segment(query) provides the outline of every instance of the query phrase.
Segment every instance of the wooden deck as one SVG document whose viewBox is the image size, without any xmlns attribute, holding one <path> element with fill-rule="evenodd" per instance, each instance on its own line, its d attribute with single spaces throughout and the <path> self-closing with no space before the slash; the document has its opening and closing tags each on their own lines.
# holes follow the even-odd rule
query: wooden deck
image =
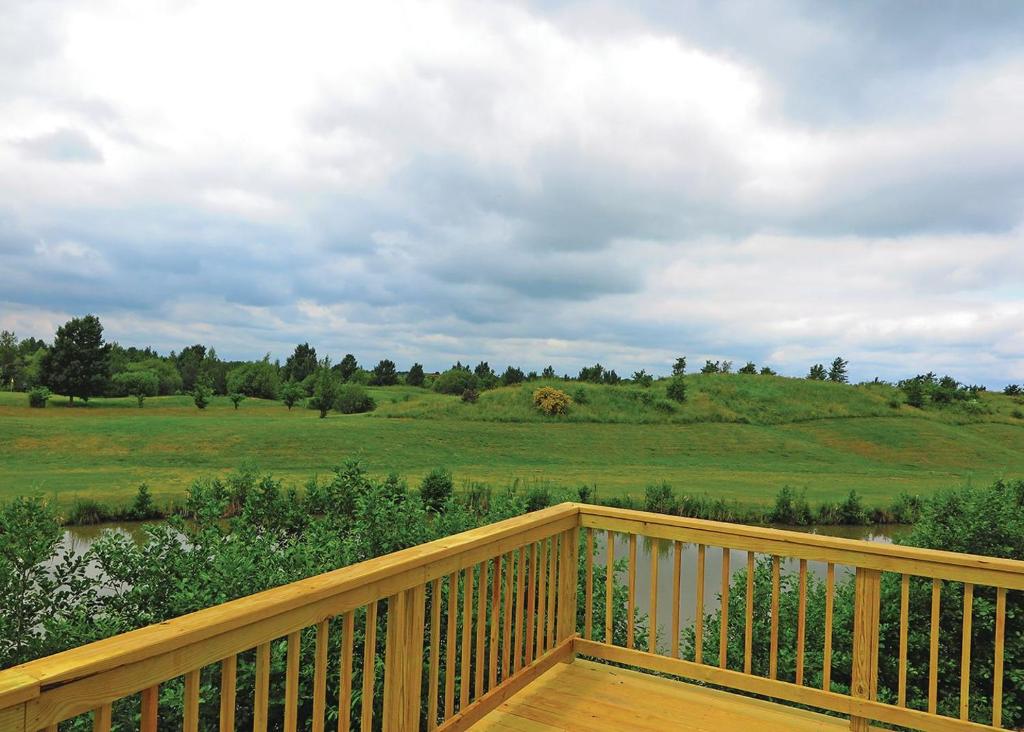
<svg viewBox="0 0 1024 732">
<path fill-rule="evenodd" d="M 552 732 L 556 730 L 681 730 L 689 732 L 725 732 L 729 730 L 744 730 L 802 732 L 830 732 L 850 729 L 848 720 L 813 713 L 590 661 L 578 660 L 571 663 L 560 663 L 504 703 L 470 729 L 479 732 Z"/>
</svg>

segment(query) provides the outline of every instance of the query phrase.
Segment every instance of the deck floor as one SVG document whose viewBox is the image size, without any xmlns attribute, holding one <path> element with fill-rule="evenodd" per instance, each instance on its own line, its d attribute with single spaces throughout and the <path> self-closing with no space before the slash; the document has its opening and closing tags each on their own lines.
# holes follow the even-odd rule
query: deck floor
<svg viewBox="0 0 1024 732">
<path fill-rule="evenodd" d="M 571 663 L 560 663 L 530 684 L 471 728 L 476 731 L 503 732 L 527 732 L 565 730 L 680 730 L 699 732 L 726 732 L 730 730 L 786 731 L 799 732 L 849 730 L 849 721 L 752 699 L 590 661 L 578 660 Z"/>
</svg>

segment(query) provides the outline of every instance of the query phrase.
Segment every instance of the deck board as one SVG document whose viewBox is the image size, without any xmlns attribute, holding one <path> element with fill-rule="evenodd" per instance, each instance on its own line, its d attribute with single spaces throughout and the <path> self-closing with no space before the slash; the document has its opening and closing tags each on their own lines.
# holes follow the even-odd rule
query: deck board
<svg viewBox="0 0 1024 732">
<path fill-rule="evenodd" d="M 590 661 L 578 660 L 572 663 L 558 664 L 472 727 L 475 732 L 554 732 L 562 730 L 684 730 L 688 732 L 720 732 L 731 729 L 782 730 L 796 732 L 834 732 L 850 728 L 846 720 L 782 706 Z"/>
</svg>

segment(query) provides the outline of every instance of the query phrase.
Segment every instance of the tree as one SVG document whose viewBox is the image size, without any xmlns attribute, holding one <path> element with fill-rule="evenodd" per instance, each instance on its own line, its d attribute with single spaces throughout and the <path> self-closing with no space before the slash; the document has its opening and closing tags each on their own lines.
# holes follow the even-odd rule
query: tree
<svg viewBox="0 0 1024 732">
<path fill-rule="evenodd" d="M 760 371 L 760 375 L 765 376 L 774 376 L 778 374 L 774 370 L 767 366 L 763 366 Z"/>
<path fill-rule="evenodd" d="M 749 361 L 737 371 L 741 374 L 754 375 L 757 373 L 757 368 L 753 361 Z"/>
<path fill-rule="evenodd" d="M 716 361 L 706 360 L 705 365 L 701 369 L 701 374 L 713 374 L 721 372 L 720 362 Z"/>
<path fill-rule="evenodd" d="M 453 494 L 453 480 L 451 472 L 443 468 L 436 468 L 426 475 L 421 482 L 420 493 L 424 505 L 436 512 L 440 512 Z"/>
<path fill-rule="evenodd" d="M 339 364 L 333 367 L 342 381 L 349 381 L 359 368 L 359 364 L 354 356 L 350 353 L 345 355 Z"/>
<path fill-rule="evenodd" d="M 592 366 L 581 368 L 578 377 L 577 377 L 579 381 L 585 381 L 595 383 L 601 383 L 604 375 L 604 367 L 599 363 Z"/>
<path fill-rule="evenodd" d="M 28 398 L 30 407 L 35 408 L 44 408 L 51 395 L 49 389 L 40 386 L 32 389 L 28 392 Z"/>
<path fill-rule="evenodd" d="M 1010 396 L 1017 396 L 1021 395 L 1023 390 L 1021 386 L 1017 384 L 1008 384 L 1003 390 L 1003 394 Z"/>
<path fill-rule="evenodd" d="M 355 414 L 373 411 L 377 404 L 362 385 L 349 383 L 340 386 L 333 407 L 342 414 Z"/>
<path fill-rule="evenodd" d="M 103 328 L 98 317 L 90 314 L 80 318 L 73 318 L 57 330 L 52 348 L 43 356 L 42 369 L 44 385 L 56 393 L 67 395 L 72 403 L 76 396 L 86 400 L 101 393 L 108 380 L 109 368 L 107 358 L 111 347 L 103 340 Z"/>
<path fill-rule="evenodd" d="M 681 376 L 685 375 L 687 359 L 686 356 L 679 356 L 676 360 L 672 367 L 672 376 Z"/>
<path fill-rule="evenodd" d="M 382 359 L 373 369 L 371 373 L 370 385 L 377 386 L 386 386 L 398 384 L 398 377 L 395 363 L 388 359 Z"/>
<path fill-rule="evenodd" d="M 686 402 L 686 391 L 685 378 L 680 374 L 676 374 L 670 381 L 666 389 L 666 393 L 668 398 L 680 403 Z"/>
<path fill-rule="evenodd" d="M 210 386 L 202 381 L 198 381 L 193 388 L 192 395 L 195 406 L 200 410 L 204 410 L 209 404 L 212 393 Z"/>
<path fill-rule="evenodd" d="M 282 386 L 280 393 L 281 401 L 285 404 L 289 411 L 306 396 L 305 389 L 301 383 L 294 381 L 289 381 Z"/>
<path fill-rule="evenodd" d="M 334 407 L 339 391 L 339 382 L 340 376 L 332 372 L 328 359 L 323 359 L 316 373 L 316 380 L 312 396 L 309 401 L 309 406 L 319 410 L 321 420 L 325 418 L 328 412 Z"/>
<path fill-rule="evenodd" d="M 145 398 L 149 396 L 156 396 L 159 392 L 159 380 L 156 374 L 150 371 L 137 370 L 139 371 L 126 371 L 114 376 L 113 381 L 118 390 L 137 399 L 138 407 L 142 409 Z"/>
<path fill-rule="evenodd" d="M 504 386 L 509 386 L 521 383 L 525 380 L 525 374 L 520 368 L 509 365 L 501 376 L 501 384 Z"/>
<path fill-rule="evenodd" d="M 13 390 L 16 379 L 19 359 L 18 342 L 14 332 L 5 330 L 0 333 L 0 389 Z"/>
<path fill-rule="evenodd" d="M 177 368 L 175 359 L 166 359 L 157 357 L 127 363 L 123 370 L 131 372 L 138 371 L 150 372 L 157 377 L 158 389 L 158 394 L 162 396 L 172 395 L 181 391 L 183 387 L 183 380 Z"/>
<path fill-rule="evenodd" d="M 227 377 L 227 392 L 232 393 L 239 393 L 250 397 L 277 400 L 280 386 L 280 378 L 277 366 L 269 362 L 269 353 L 260 361 L 243 364 L 229 371 Z"/>
<path fill-rule="evenodd" d="M 621 379 L 618 375 L 614 369 L 606 370 L 603 376 L 603 383 L 610 385 L 615 385 L 621 382 Z"/>
<path fill-rule="evenodd" d="M 468 389 L 478 389 L 479 385 L 477 377 L 466 368 L 453 367 L 439 375 L 433 382 L 433 387 L 435 391 L 446 394 L 462 394 Z"/>
<path fill-rule="evenodd" d="M 498 377 L 486 361 L 481 361 L 473 370 L 473 374 L 476 376 L 479 387 L 485 389 L 490 389 L 497 385 L 498 381 Z"/>
<path fill-rule="evenodd" d="M 551 365 L 547 365 L 543 370 L 541 375 L 543 379 L 552 379 L 556 378 L 555 371 Z"/>
<path fill-rule="evenodd" d="M 810 368 L 807 379 L 812 380 L 825 381 L 827 378 L 827 373 L 825 367 L 821 364 L 815 364 Z"/>
<path fill-rule="evenodd" d="M 636 385 L 645 388 L 650 387 L 653 382 L 653 377 L 644 370 L 642 369 L 633 373 L 632 382 Z"/>
<path fill-rule="evenodd" d="M 181 378 L 181 388 L 186 392 L 191 392 L 202 374 L 202 370 L 207 351 L 206 347 L 200 343 L 184 348 L 178 355 L 176 359 L 177 369 Z"/>
<path fill-rule="evenodd" d="M 829 370 L 828 379 L 833 382 L 840 383 L 848 383 L 847 369 L 848 361 L 845 360 L 838 356 L 833 361 Z"/>
<path fill-rule="evenodd" d="M 730 360 L 722 360 L 720 368 L 720 373 L 727 374 L 731 373 L 733 362 Z"/>
<path fill-rule="evenodd" d="M 316 350 L 307 343 L 303 343 L 296 346 L 292 355 L 288 357 L 282 371 L 282 378 L 287 380 L 301 381 L 318 369 L 318 362 Z"/>
<path fill-rule="evenodd" d="M 410 386 L 422 387 L 425 380 L 424 367 L 418 362 L 412 365 L 406 377 L 406 384 Z"/>
<path fill-rule="evenodd" d="M 228 395 L 230 399 L 234 406 L 234 410 L 238 410 L 240 404 L 246 397 L 243 393 L 233 392 Z"/>
</svg>

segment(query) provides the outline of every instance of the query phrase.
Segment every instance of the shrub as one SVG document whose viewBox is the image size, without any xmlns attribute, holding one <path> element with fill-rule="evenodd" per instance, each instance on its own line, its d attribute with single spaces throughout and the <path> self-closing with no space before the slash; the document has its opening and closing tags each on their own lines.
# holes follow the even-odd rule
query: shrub
<svg viewBox="0 0 1024 732">
<path fill-rule="evenodd" d="M 51 396 L 51 393 L 49 389 L 45 387 L 36 387 L 29 391 L 28 396 L 29 405 L 33 408 L 45 408 L 47 402 Z"/>
<path fill-rule="evenodd" d="M 686 386 L 684 377 L 681 375 L 676 375 L 670 380 L 666 390 L 667 397 L 672 400 L 681 403 L 685 402 L 686 398 Z"/>
<path fill-rule="evenodd" d="M 1011 416 L 1016 419 L 1024 419 L 1024 412 L 1020 409 L 1015 409 L 1011 412 Z"/>
<path fill-rule="evenodd" d="M 377 404 L 362 385 L 349 383 L 340 387 L 333 407 L 343 414 L 363 413 L 373 411 Z"/>
<path fill-rule="evenodd" d="M 140 371 L 126 371 L 116 374 L 111 380 L 117 388 L 118 393 L 136 397 L 139 408 L 143 408 L 144 399 L 149 396 L 155 396 L 159 393 L 160 381 L 157 375 L 153 371 L 144 370 Z"/>
<path fill-rule="evenodd" d="M 301 401 L 306 394 L 306 390 L 302 383 L 294 381 L 288 381 L 282 388 L 280 394 L 282 401 L 290 411 L 294 405 Z M 309 376 L 314 376 L 315 372 Z"/>
<path fill-rule="evenodd" d="M 433 389 L 438 392 L 446 394 L 458 394 L 460 395 L 468 389 L 479 389 L 479 381 L 475 374 L 465 369 L 459 368 L 452 368 L 442 373 L 434 380 Z"/>
<path fill-rule="evenodd" d="M 572 402 L 571 397 L 563 391 L 550 387 L 541 387 L 533 392 L 533 402 L 536 408 L 544 414 L 553 415 L 563 415 L 567 413 Z"/>
<path fill-rule="evenodd" d="M 775 376 L 778 374 L 774 370 L 767 366 L 761 368 L 759 374 L 765 376 Z"/>
<path fill-rule="evenodd" d="M 586 390 L 582 387 L 577 387 L 573 393 L 572 398 L 576 403 L 581 404 L 589 404 L 589 397 Z"/>
<path fill-rule="evenodd" d="M 414 363 L 407 375 L 405 380 L 407 385 L 419 387 L 423 386 L 425 377 L 423 366 L 418 363 Z"/>
<path fill-rule="evenodd" d="M 755 375 L 757 372 L 757 368 L 753 361 L 748 361 L 744 366 L 738 369 L 738 373 L 742 374 L 751 375 Z"/>
<path fill-rule="evenodd" d="M 521 383 L 526 379 L 525 375 L 523 371 L 517 367 L 513 367 L 510 364 L 500 377 L 501 384 L 504 386 L 509 386 Z"/>
<path fill-rule="evenodd" d="M 677 513 L 679 502 L 671 487 L 668 483 L 662 482 L 663 483 L 647 486 L 645 493 L 645 498 L 644 511 L 673 515 Z"/>
<path fill-rule="evenodd" d="M 801 491 L 798 495 L 790 486 L 784 486 L 777 495 L 773 506 L 768 515 L 769 522 L 793 525 L 807 525 L 812 523 L 811 510 L 807 501 L 805 491 Z"/>
<path fill-rule="evenodd" d="M 340 375 L 329 366 L 329 362 L 325 359 L 313 376 L 315 380 L 312 395 L 306 404 L 309 408 L 318 410 L 321 419 L 325 418 L 328 412 L 335 407 L 340 391 Z"/>
<path fill-rule="evenodd" d="M 233 392 L 228 395 L 230 400 L 233 404 L 235 410 L 238 410 L 240 404 L 246 397 L 243 393 Z"/>
<path fill-rule="evenodd" d="M 552 504 L 552 498 L 550 490 L 546 485 L 535 485 L 528 490 L 525 497 L 526 509 L 529 512 L 540 510 L 549 506 Z"/>
<path fill-rule="evenodd" d="M 202 382 L 197 382 L 193 390 L 192 395 L 195 406 L 201 410 L 205 409 L 208 405 L 212 394 L 212 391 L 208 385 Z"/>
<path fill-rule="evenodd" d="M 475 404 L 479 398 L 479 394 L 476 389 L 471 388 L 467 388 L 461 395 L 461 400 L 465 403 Z"/>
<path fill-rule="evenodd" d="M 664 399 L 660 399 L 655 401 L 653 405 L 655 410 L 667 414 L 671 414 L 677 411 L 677 407 L 673 402 Z"/>
<path fill-rule="evenodd" d="M 227 389 L 229 393 L 239 393 L 251 397 L 276 400 L 280 386 L 280 378 L 277 366 L 269 362 L 269 355 L 260 361 L 243 364 L 229 371 L 227 375 Z"/>
<path fill-rule="evenodd" d="M 453 480 L 451 472 L 443 468 L 436 468 L 426 475 L 420 485 L 420 496 L 426 506 L 436 511 L 440 512 L 453 494 Z"/>
<path fill-rule="evenodd" d="M 127 513 L 127 517 L 132 520 L 142 521 L 161 518 L 162 514 L 155 504 L 150 493 L 147 483 L 141 483 L 138 488 L 137 493 Z"/>
<path fill-rule="evenodd" d="M 386 386 L 398 384 L 398 377 L 395 363 L 388 359 L 382 359 L 373 369 L 370 376 L 369 385 L 376 386 Z"/>
<path fill-rule="evenodd" d="M 636 385 L 645 388 L 650 387 L 653 382 L 653 376 L 642 369 L 633 373 L 632 382 Z"/>
<path fill-rule="evenodd" d="M 910 494 L 904 492 L 898 495 L 889 509 L 889 519 L 896 523 L 911 524 L 917 522 L 921 514 L 923 502 L 919 496 Z"/>
</svg>

